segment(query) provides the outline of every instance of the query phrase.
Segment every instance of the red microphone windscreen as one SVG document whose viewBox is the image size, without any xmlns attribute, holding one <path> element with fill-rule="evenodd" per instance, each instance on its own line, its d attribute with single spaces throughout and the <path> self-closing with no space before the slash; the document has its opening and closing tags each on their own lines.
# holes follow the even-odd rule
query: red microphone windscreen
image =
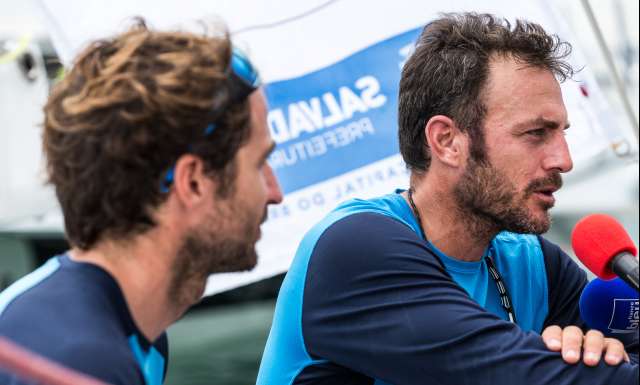
<svg viewBox="0 0 640 385">
<path fill-rule="evenodd" d="M 616 276 L 610 268 L 609 263 L 617 254 L 624 252 L 629 252 L 635 256 L 637 253 L 636 247 L 626 231 L 618 221 L 608 215 L 600 214 L 594 214 L 581 219 L 576 225 L 572 233 L 572 246 L 575 253 L 582 263 L 597 276 L 605 280 L 612 279 Z"/>
</svg>

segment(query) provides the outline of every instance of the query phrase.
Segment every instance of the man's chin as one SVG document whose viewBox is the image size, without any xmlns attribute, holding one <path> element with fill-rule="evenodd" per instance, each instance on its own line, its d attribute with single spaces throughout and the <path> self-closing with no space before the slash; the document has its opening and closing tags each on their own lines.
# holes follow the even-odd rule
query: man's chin
<svg viewBox="0 0 640 385">
<path fill-rule="evenodd" d="M 533 234 L 540 235 L 545 233 L 549 230 L 551 226 L 551 222 L 549 218 L 545 220 L 536 222 L 531 232 Z"/>
<path fill-rule="evenodd" d="M 254 246 L 253 249 L 246 254 L 243 258 L 239 258 L 234 261 L 233 265 L 229 265 L 231 266 L 223 272 L 244 272 L 252 270 L 257 264 L 257 254 Z"/>
<path fill-rule="evenodd" d="M 257 254 L 256 256 L 254 251 L 254 256 L 246 261 L 247 262 L 244 266 L 243 265 L 239 271 L 249 271 L 254 269 L 257 264 Z"/>
<path fill-rule="evenodd" d="M 550 229 L 551 223 L 551 219 L 548 211 L 544 210 L 544 211 L 536 214 L 529 217 L 527 227 L 529 228 L 524 232 L 538 235 L 545 233 Z"/>
<path fill-rule="evenodd" d="M 502 229 L 513 233 L 524 234 L 541 234 L 545 233 L 549 230 L 551 223 L 551 219 L 548 210 L 537 207 L 531 208 L 525 208 L 525 210 L 515 210 L 503 216 L 501 225 Z"/>
</svg>

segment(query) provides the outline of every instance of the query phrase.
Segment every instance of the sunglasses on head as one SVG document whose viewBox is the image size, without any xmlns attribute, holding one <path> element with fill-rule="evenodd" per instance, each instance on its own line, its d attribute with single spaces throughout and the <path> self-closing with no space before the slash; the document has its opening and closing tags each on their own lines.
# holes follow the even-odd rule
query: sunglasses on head
<svg viewBox="0 0 640 385">
<path fill-rule="evenodd" d="M 261 84 L 261 80 L 258 71 L 243 52 L 234 47 L 232 52 L 227 79 L 227 85 L 229 93 L 229 97 L 228 101 L 221 109 L 226 109 L 228 106 L 239 103 L 247 99 L 249 95 L 259 88 Z M 175 166 L 172 166 L 166 173 L 160 187 L 161 193 L 168 193 L 174 178 L 174 170 Z M 203 136 L 206 137 L 210 135 L 217 129 L 217 122 L 213 122 L 203 129 Z M 213 116 L 222 116 L 222 111 L 214 111 Z"/>
</svg>

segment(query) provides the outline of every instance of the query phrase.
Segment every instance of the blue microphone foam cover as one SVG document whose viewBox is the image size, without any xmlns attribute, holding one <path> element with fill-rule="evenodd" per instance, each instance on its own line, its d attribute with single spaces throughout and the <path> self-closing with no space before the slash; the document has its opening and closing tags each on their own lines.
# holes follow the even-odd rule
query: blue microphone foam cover
<svg viewBox="0 0 640 385">
<path fill-rule="evenodd" d="M 639 318 L 639 299 L 638 292 L 636 291 L 619 278 L 608 280 L 604 280 L 597 278 L 587 284 L 582 294 L 579 302 L 580 312 L 583 319 L 590 328 L 599 330 L 608 336 L 614 336 L 623 333 L 637 333 Z"/>
</svg>

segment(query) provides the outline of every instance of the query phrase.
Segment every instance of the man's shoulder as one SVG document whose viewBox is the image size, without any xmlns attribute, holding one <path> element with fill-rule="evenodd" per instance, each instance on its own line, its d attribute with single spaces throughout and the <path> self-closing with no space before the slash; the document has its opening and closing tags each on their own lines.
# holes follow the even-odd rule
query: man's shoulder
<svg viewBox="0 0 640 385">
<path fill-rule="evenodd" d="M 351 199 L 343 202 L 336 207 L 329 215 L 341 213 L 346 214 L 351 214 L 365 212 L 373 212 L 403 220 L 407 219 L 407 215 L 412 215 L 410 210 L 401 194 L 397 193 L 388 194 L 368 199 Z"/>
<path fill-rule="evenodd" d="M 94 346 L 107 345 L 113 349 L 99 351 L 95 354 L 117 354 L 118 350 L 113 347 L 126 342 L 126 331 L 121 316 L 123 309 L 118 308 L 113 286 L 102 273 L 89 271 L 88 276 L 84 276 L 84 269 L 74 270 L 65 269 L 64 263 L 56 259 L 52 259 L 43 266 L 15 283 L 0 294 L 0 333 L 8 338 L 30 350 L 55 359 L 74 352 L 89 349 Z M 91 357 L 86 354 L 78 357 Z"/>
<path fill-rule="evenodd" d="M 428 249 L 423 239 L 411 228 L 401 221 L 394 217 L 375 212 L 366 211 L 348 215 L 334 222 L 323 231 L 316 240 L 305 252 L 309 257 L 308 268 L 309 274 L 313 276 L 324 275 L 336 280 L 338 276 L 344 276 L 348 282 L 348 277 L 357 274 L 365 274 L 376 271 L 380 272 L 397 269 L 409 271 L 422 271 L 441 270 L 441 266 L 433 252 Z"/>
<path fill-rule="evenodd" d="M 310 229 L 305 235 L 297 250 L 310 253 L 317 248 L 318 243 L 335 243 L 343 245 L 347 242 L 351 244 L 357 244 L 361 243 L 361 247 L 368 247 L 375 236 L 376 240 L 390 239 L 401 233 L 404 237 L 415 238 L 420 237 L 403 218 L 390 211 L 382 210 L 377 206 L 366 203 L 359 203 L 357 209 L 338 209 L 332 212 Z"/>
<path fill-rule="evenodd" d="M 435 257 L 427 248 L 412 217 L 411 210 L 399 194 L 390 195 L 368 200 L 352 200 L 344 203 L 330 213 L 307 232 L 300 243 L 293 261 L 289 269 L 287 282 L 292 281 L 294 277 L 305 278 L 308 272 L 331 271 L 341 265 L 345 271 L 353 268 L 361 271 L 378 268 L 393 268 L 392 263 L 403 263 L 417 255 L 424 262 L 439 267 Z M 406 258 L 387 258 L 389 254 L 401 255 Z M 367 264 L 362 264 L 362 258 L 367 258 Z"/>
<path fill-rule="evenodd" d="M 143 384 L 142 376 L 128 339 L 134 329 L 128 323 L 127 310 L 115 281 L 105 272 L 94 266 L 83 264 L 72 264 L 69 260 L 55 258 L 29 275 L 20 280 L 0 294 L 0 334 L 26 349 L 67 367 L 114 384 Z"/>
<path fill-rule="evenodd" d="M 0 293 L 0 330 L 5 329 L 12 321 L 18 322 L 17 326 L 45 324 L 50 327 L 59 322 L 69 325 L 73 325 L 75 320 L 101 324 L 102 319 L 112 323 L 121 294 L 115 281 L 105 272 L 94 266 L 70 266 L 67 261 L 57 257 L 51 259 L 44 265 L 33 272 L 22 278 Z"/>
<path fill-rule="evenodd" d="M 353 199 L 343 202 L 333 210 L 313 227 L 304 238 L 312 238 L 316 239 L 323 235 L 326 231 L 351 233 L 351 230 L 357 230 L 358 235 L 375 229 L 380 226 L 389 227 L 393 228 L 399 226 L 399 228 L 411 230 L 415 225 L 412 214 L 402 197 L 398 194 L 390 194 L 370 199 Z M 416 229 L 413 230 L 417 234 Z"/>
</svg>

